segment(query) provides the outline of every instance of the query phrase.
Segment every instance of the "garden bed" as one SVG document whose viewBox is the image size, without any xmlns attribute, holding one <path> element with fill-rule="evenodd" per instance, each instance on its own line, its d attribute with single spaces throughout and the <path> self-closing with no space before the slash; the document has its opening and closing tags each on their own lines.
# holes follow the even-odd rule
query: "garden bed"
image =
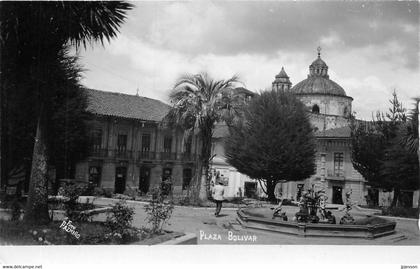
<svg viewBox="0 0 420 269">
<path fill-rule="evenodd" d="M 418 219 L 419 217 L 419 212 L 418 208 L 408 208 L 397 207 L 393 208 L 383 208 L 382 211 L 382 215 L 387 216 L 401 217 L 408 218 Z"/>
<path fill-rule="evenodd" d="M 360 208 L 364 209 L 368 209 L 377 210 L 381 212 L 379 213 L 375 213 L 377 214 L 385 216 L 399 217 L 408 218 L 418 219 L 419 217 L 419 213 L 420 213 L 418 208 L 414 208 L 396 207 L 391 207 L 375 206 L 359 205 Z"/>
<path fill-rule="evenodd" d="M 129 244 L 148 245 L 157 244 L 185 235 L 181 233 L 165 231 L 159 234 L 155 234 L 146 229 L 137 229 L 137 237 L 133 237 L 127 240 L 122 240 L 117 236 L 111 235 L 107 226 L 102 222 L 93 222 L 73 223 L 77 231 L 80 235 L 79 240 L 71 234 L 60 228 L 62 221 L 56 221 L 43 225 L 39 225 L 35 227 L 27 225 L 21 222 L 15 222 L 0 220 L 0 245 L 102 245 Z"/>
</svg>

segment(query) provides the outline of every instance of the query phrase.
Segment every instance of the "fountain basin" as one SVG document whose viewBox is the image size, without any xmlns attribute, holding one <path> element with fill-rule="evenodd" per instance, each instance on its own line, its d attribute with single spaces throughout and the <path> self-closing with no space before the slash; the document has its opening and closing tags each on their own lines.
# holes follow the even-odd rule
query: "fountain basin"
<svg viewBox="0 0 420 269">
<path fill-rule="evenodd" d="M 356 219 L 356 224 L 337 224 L 315 223 L 300 223 L 293 221 L 285 221 L 278 219 L 273 219 L 263 214 L 259 214 L 245 209 L 240 209 L 237 213 L 238 217 L 237 218 L 241 225 L 247 228 L 251 228 L 264 230 L 306 237 L 312 236 L 315 237 L 328 237 L 359 238 L 372 239 L 391 234 L 395 232 L 396 222 L 377 217 L 365 217 L 360 219 Z"/>
</svg>

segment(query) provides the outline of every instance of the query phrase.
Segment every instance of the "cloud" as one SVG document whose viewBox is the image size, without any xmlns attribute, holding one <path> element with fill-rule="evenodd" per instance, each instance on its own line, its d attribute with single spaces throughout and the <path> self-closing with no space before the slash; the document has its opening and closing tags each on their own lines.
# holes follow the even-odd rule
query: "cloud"
<svg viewBox="0 0 420 269">
<path fill-rule="evenodd" d="M 140 17 L 147 16 L 150 22 L 144 21 L 142 37 L 145 41 L 161 48 L 173 50 L 186 54 L 209 53 L 229 55 L 237 53 L 255 53 L 274 54 L 279 50 L 299 51 L 303 49 L 308 50 L 318 46 L 320 42 L 328 46 L 333 46 L 338 42 L 355 47 L 362 47 L 367 44 L 376 45 L 382 44 L 394 39 L 415 46 L 404 57 L 412 60 L 412 54 L 416 52 L 418 40 L 418 3 L 414 2 L 291 2 L 276 1 L 256 2 L 232 2 L 226 1 L 219 2 L 202 1 L 198 2 L 158 2 L 153 4 L 140 2 L 134 16 Z M 407 61 L 408 65 L 414 66 L 411 62 Z M 405 30 L 401 31 L 401 24 Z"/>
<path fill-rule="evenodd" d="M 412 18 L 418 18 L 418 3 L 342 2 L 338 3 L 316 2 L 234 2 L 136 2 L 137 8 L 121 30 L 121 35 L 104 48 L 98 47 L 81 52 L 82 61 L 87 69 L 83 83 L 92 88 L 135 94 L 138 86 L 142 95 L 167 101 L 168 92 L 181 74 L 206 71 L 217 79 L 225 78 L 238 74 L 247 88 L 256 91 L 270 87 L 275 75 L 284 67 L 294 85 L 307 77 L 309 64 L 316 58 L 316 46 L 323 46 L 322 57 L 329 66 L 330 78 L 339 83 L 354 100 L 353 107 L 360 117 L 369 119 L 372 111 L 385 110 L 392 92 L 395 88 L 405 104 L 410 104 L 410 98 L 420 94 L 419 88 L 412 88 L 420 85 L 418 73 L 418 24 Z M 372 27 L 366 27 L 370 22 Z"/>
<path fill-rule="evenodd" d="M 331 33 L 327 36 L 321 36 L 320 40 L 320 44 L 324 47 L 328 48 L 332 48 L 343 45 L 344 43 L 344 41 L 340 38 L 338 34 L 334 33 Z"/>
</svg>

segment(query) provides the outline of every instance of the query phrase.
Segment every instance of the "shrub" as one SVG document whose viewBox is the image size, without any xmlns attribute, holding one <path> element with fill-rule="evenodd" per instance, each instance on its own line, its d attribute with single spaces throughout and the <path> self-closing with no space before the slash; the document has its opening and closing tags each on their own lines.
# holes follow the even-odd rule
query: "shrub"
<svg viewBox="0 0 420 269">
<path fill-rule="evenodd" d="M 132 223 L 134 212 L 134 208 L 127 206 L 126 201 L 119 201 L 113 206 L 111 212 L 107 213 L 107 217 L 105 225 L 110 231 L 106 236 L 108 238 L 119 243 L 126 243 L 134 241 L 138 239 L 138 234 L 139 232 L 136 228 L 132 227 Z"/>
<path fill-rule="evenodd" d="M 296 203 L 295 204 L 293 200 L 289 199 L 283 199 L 283 201 L 282 205 L 294 206 L 297 207 L 298 205 Z"/>
<path fill-rule="evenodd" d="M 384 215 L 400 217 L 413 218 L 418 218 L 419 214 L 418 208 L 414 208 L 396 207 L 386 207 L 382 209 L 382 214 Z"/>
<path fill-rule="evenodd" d="M 116 193 L 118 194 L 115 194 L 111 197 L 115 199 L 126 200 L 131 200 L 131 197 L 124 194 Z"/>
<path fill-rule="evenodd" d="M 67 217 L 74 222 L 81 221 L 87 221 L 86 217 L 85 216 L 80 214 L 80 209 L 81 209 L 78 203 L 78 199 L 80 195 L 86 191 L 86 185 L 74 184 L 63 187 L 62 194 L 62 195 L 68 198 L 69 200 L 65 202 L 64 201 L 65 216 Z M 91 209 L 92 205 L 86 209 Z M 82 209 L 84 210 L 87 208 Z"/>
<path fill-rule="evenodd" d="M 125 189 L 124 195 L 128 196 L 128 198 L 129 196 L 131 200 L 135 200 L 136 198 L 139 194 L 139 193 L 138 189 L 134 188 L 130 188 L 126 190 Z"/>
<path fill-rule="evenodd" d="M 16 221 L 20 220 L 21 214 L 21 209 L 23 209 L 23 205 L 19 202 L 19 198 L 14 198 L 11 203 L 11 211 L 12 209 L 11 216 L 11 221 Z"/>
<path fill-rule="evenodd" d="M 163 226 L 170 218 L 174 207 L 172 202 L 164 203 L 164 196 L 159 188 L 152 188 L 152 199 L 149 204 L 145 205 L 145 210 L 147 214 L 146 221 L 152 225 L 152 230 L 151 228 L 152 233 L 161 233 Z"/>
<path fill-rule="evenodd" d="M 84 190 L 81 195 L 86 196 L 92 196 L 94 195 L 94 191 L 96 187 L 94 186 L 96 185 L 91 182 L 87 182 L 89 183 L 87 184 L 85 189 Z"/>
<path fill-rule="evenodd" d="M 93 196 L 104 197 L 108 198 L 112 198 L 113 193 L 112 192 L 111 190 L 98 187 L 95 187 L 93 191 Z"/>
<path fill-rule="evenodd" d="M 183 196 L 185 197 L 180 198 L 178 202 L 179 204 L 180 205 L 185 206 L 189 206 L 191 204 L 190 199 L 188 196 Z"/>
</svg>

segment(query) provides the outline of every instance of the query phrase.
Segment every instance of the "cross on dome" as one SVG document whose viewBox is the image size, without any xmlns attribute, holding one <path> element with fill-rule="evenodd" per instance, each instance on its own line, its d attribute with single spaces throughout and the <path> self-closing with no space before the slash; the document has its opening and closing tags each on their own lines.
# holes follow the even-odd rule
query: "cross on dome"
<svg viewBox="0 0 420 269">
<path fill-rule="evenodd" d="M 325 62 L 321 59 L 320 54 L 321 56 L 321 48 L 319 45 L 317 49 L 318 53 L 318 56 L 316 60 L 312 62 L 312 63 L 309 68 L 310 70 L 309 76 L 321 76 L 327 78 L 328 78 L 328 67 Z"/>
</svg>

